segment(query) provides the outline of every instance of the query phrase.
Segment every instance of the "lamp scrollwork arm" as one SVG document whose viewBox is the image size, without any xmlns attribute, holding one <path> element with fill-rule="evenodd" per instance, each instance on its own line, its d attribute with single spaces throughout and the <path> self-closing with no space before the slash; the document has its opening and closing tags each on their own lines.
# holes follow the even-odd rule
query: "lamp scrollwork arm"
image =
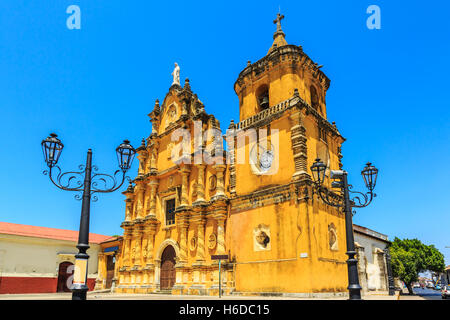
<svg viewBox="0 0 450 320">
<path fill-rule="evenodd" d="M 91 190 L 91 194 L 96 193 L 107 193 L 112 192 L 120 188 L 123 184 L 125 180 L 130 181 L 132 180 L 127 176 L 125 171 L 120 170 L 116 170 L 113 175 L 106 174 L 102 173 L 95 173 L 92 177 Z M 120 183 L 118 181 L 117 176 L 122 171 L 122 175 Z M 97 166 L 95 170 L 97 172 Z"/>
<path fill-rule="evenodd" d="M 352 207 L 361 208 L 368 206 L 372 201 L 375 196 L 376 198 L 376 194 L 375 194 L 371 191 L 364 193 L 357 191 L 352 191 L 353 185 L 348 185 L 349 193 L 356 194 L 356 195 L 352 197 L 351 201 Z"/>
<path fill-rule="evenodd" d="M 78 172 L 74 171 L 71 171 L 63 173 L 59 166 L 55 165 L 55 166 L 51 167 L 47 170 L 43 171 L 43 175 L 48 175 L 52 183 L 59 188 L 64 190 L 71 191 L 83 191 L 84 183 L 85 165 L 79 165 L 79 169 L 82 170 Z M 53 168 L 57 169 L 56 174 Z"/>
<path fill-rule="evenodd" d="M 330 193 L 328 189 L 322 186 L 316 184 L 316 186 L 317 194 L 319 195 L 323 202 L 324 202 L 328 205 L 339 208 L 344 206 L 343 203 L 334 201 L 332 199 L 331 200 L 329 195 Z"/>
</svg>

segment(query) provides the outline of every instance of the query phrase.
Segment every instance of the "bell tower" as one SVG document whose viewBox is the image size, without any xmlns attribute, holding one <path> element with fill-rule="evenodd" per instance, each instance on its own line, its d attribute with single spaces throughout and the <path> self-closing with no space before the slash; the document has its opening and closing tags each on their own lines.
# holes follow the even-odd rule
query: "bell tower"
<svg viewBox="0 0 450 320">
<path fill-rule="evenodd" d="M 325 97 L 331 81 L 322 71 L 322 67 L 313 61 L 303 50 L 301 46 L 288 44 L 281 26 L 284 16 L 279 13 L 273 23 L 277 26 L 273 36 L 273 43 L 264 57 L 253 63 L 248 62 L 247 66 L 239 75 L 234 85 L 235 91 L 239 98 L 240 120 L 237 124 L 233 123 L 229 126 L 244 134 L 254 128 L 255 135 L 248 134 L 249 142 L 245 142 L 245 148 L 237 146 L 235 153 L 242 151 L 249 155 L 250 163 L 238 163 L 230 165 L 231 181 L 231 190 L 237 193 L 249 193 L 274 185 L 288 184 L 294 181 L 311 180 L 309 168 L 317 157 L 324 159 L 328 168 L 338 169 L 340 165 L 340 145 L 344 140 L 335 126 L 327 121 Z M 262 150 L 254 147 L 255 141 L 261 146 L 261 134 L 267 148 Z"/>
<path fill-rule="evenodd" d="M 314 108 L 326 119 L 326 92 L 329 87 L 330 81 L 320 69 L 323 67 L 312 61 L 303 51 L 301 46 L 289 45 L 285 38 L 285 34 L 282 30 L 281 23 L 285 16 L 278 13 L 277 18 L 273 21 L 276 26 L 276 30 L 273 35 L 273 43 L 268 51 L 266 56 L 253 64 L 249 61 L 246 68 L 240 73 L 234 87 L 235 91 L 239 98 L 240 112 L 240 121 L 250 117 L 293 96 L 295 88 L 297 89 L 301 98 L 303 99 Z"/>
<path fill-rule="evenodd" d="M 314 292 L 344 292 L 346 287 L 345 245 L 345 219 L 342 212 L 317 200 L 310 169 L 316 158 L 320 158 L 327 166 L 326 175 L 332 170 L 340 169 L 340 147 L 344 140 L 334 123 L 328 123 L 325 98 L 330 82 L 317 63 L 313 62 L 300 46 L 288 44 L 282 29 L 283 15 L 278 14 L 274 21 L 276 29 L 273 35 L 273 42 L 266 55 L 254 63 L 249 62 L 233 85 L 239 100 L 240 119 L 238 123 L 231 122 L 227 134 L 227 140 L 234 136 L 237 143 L 227 149 L 231 159 L 229 167 L 230 212 L 226 227 L 232 230 L 230 251 L 236 262 L 235 267 L 236 291 L 261 292 L 274 292 L 279 291 L 295 293 Z M 330 179 L 326 176 L 323 187 L 331 190 Z M 330 196 L 340 196 L 330 191 Z"/>
</svg>

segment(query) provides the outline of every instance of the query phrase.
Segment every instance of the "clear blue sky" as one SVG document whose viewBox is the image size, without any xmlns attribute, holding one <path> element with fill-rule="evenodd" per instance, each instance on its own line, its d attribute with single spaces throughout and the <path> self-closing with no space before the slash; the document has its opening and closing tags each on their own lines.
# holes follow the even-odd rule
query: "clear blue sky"
<svg viewBox="0 0 450 320">
<path fill-rule="evenodd" d="M 0 4 L 0 97 L 2 150 L 0 160 L 2 171 L 0 221 L 78 230 L 81 203 L 75 200 L 73 193 L 60 191 L 42 173 L 45 167 L 39 142 L 51 132 L 57 132 L 65 145 L 60 162 L 63 169 L 72 170 L 85 162 L 86 149 L 93 148 L 95 162 L 103 172 L 113 172 L 117 166 L 114 149 L 126 137 L 137 147 L 151 129 L 147 114 L 152 110 L 155 98 L 163 99 L 172 81 L 171 74 L 175 60 L 181 66 L 181 82 L 188 76 L 193 89 L 205 104 L 207 112 L 215 114 L 224 129 L 232 118 L 238 120 L 238 101 L 232 85 L 248 60 L 255 61 L 264 56 L 271 44 L 275 27 L 272 22 L 280 6 L 285 18 L 282 23 L 288 43 L 303 46 L 305 52 L 322 67 L 332 82 L 327 97 L 328 120 L 336 122 L 346 141 L 343 148 L 343 163 L 355 187 L 363 188 L 359 172 L 369 159 L 380 169 L 376 200 L 370 207 L 358 210 L 354 222 L 393 237 L 416 237 L 428 244 L 435 244 L 446 256 L 450 265 L 450 229 L 448 194 L 450 151 L 450 123 L 449 74 L 450 28 L 448 22 L 450 4 L 446 1 L 425 2 L 421 1 L 287 1 L 248 3 L 241 1 L 176 2 L 151 1 L 73 0 L 48 1 L 2 0 Z M 118 192 L 101 196 L 91 209 L 91 232 L 110 235 L 123 233 L 120 224 L 124 217 L 124 196 Z M 66 8 L 73 3 L 81 7 L 81 30 L 68 30 Z M 366 8 L 373 3 L 381 7 L 381 30 L 368 30 Z M 130 172 L 133 178 L 138 170 L 136 162 Z"/>
</svg>

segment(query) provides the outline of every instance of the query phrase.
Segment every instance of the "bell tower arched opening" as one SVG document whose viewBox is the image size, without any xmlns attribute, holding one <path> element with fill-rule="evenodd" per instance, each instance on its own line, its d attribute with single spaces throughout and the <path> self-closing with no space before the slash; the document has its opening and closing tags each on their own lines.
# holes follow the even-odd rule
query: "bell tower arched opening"
<svg viewBox="0 0 450 320">
<path fill-rule="evenodd" d="M 264 84 L 265 85 L 261 85 L 256 91 L 256 94 L 258 106 L 258 111 L 260 112 L 268 108 L 269 108 L 269 90 L 268 86 Z"/>
</svg>

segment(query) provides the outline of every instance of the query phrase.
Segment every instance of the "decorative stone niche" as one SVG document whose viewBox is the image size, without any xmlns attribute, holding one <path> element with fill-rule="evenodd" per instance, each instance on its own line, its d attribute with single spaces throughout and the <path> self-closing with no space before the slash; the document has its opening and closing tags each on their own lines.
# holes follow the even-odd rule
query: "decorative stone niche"
<svg viewBox="0 0 450 320">
<path fill-rule="evenodd" d="M 336 229 L 333 223 L 332 223 L 328 226 L 329 236 L 329 244 L 330 250 L 335 251 L 339 250 L 338 249 L 338 242 Z"/>
<path fill-rule="evenodd" d="M 217 183 L 217 179 L 216 175 L 211 175 L 209 178 L 209 189 L 210 191 L 214 191 L 216 189 Z"/>
</svg>

